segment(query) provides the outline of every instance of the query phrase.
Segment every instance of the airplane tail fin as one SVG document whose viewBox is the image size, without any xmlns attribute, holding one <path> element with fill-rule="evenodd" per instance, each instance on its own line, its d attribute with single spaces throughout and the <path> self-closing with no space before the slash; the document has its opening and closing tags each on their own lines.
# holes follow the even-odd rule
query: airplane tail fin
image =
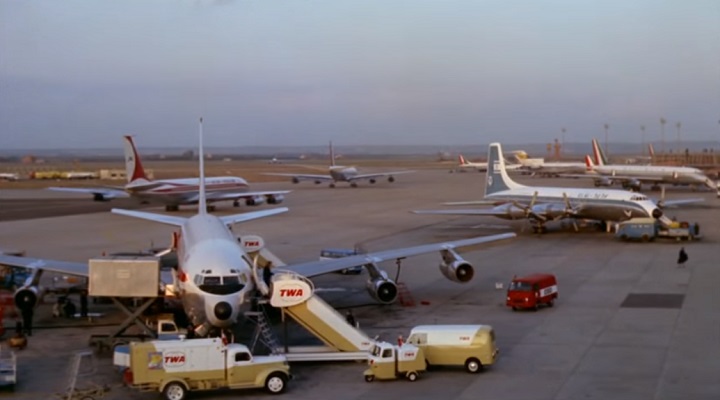
<svg viewBox="0 0 720 400">
<path fill-rule="evenodd" d="M 199 187 L 198 214 L 207 214 L 206 189 L 205 184 L 204 161 L 203 131 L 203 120 L 202 116 L 199 120 Z"/>
<path fill-rule="evenodd" d="M 488 162 L 488 166 L 485 195 L 490 195 L 494 193 L 511 189 L 521 188 L 523 185 L 518 184 L 510 178 L 506 171 L 504 158 L 501 145 L 500 143 L 492 143 L 489 145 Z"/>
<path fill-rule="evenodd" d="M 585 156 L 586 171 L 589 172 L 593 171 L 595 166 L 593 162 L 591 157 L 588 155 Z"/>
<path fill-rule="evenodd" d="M 126 135 L 124 137 L 124 142 L 125 162 L 127 183 L 129 184 L 141 182 L 150 182 L 150 179 L 147 177 L 136 149 L 132 136 Z"/>
<path fill-rule="evenodd" d="M 654 148 L 651 142 L 650 144 L 649 142 L 648 147 L 649 155 L 651 158 L 655 157 L 655 153 Z"/>
<path fill-rule="evenodd" d="M 332 167 L 336 166 L 335 161 L 335 157 L 333 145 L 331 140 L 329 143 L 329 148 L 330 166 Z"/>
<path fill-rule="evenodd" d="M 467 162 L 462 154 L 459 154 L 458 161 L 459 159 L 459 164 L 462 165 L 468 164 L 467 163 Z"/>
<path fill-rule="evenodd" d="M 596 139 L 592 139 L 593 152 L 595 159 L 595 164 L 599 166 L 603 166 L 608 164 L 605 156 L 603 152 Z"/>
</svg>

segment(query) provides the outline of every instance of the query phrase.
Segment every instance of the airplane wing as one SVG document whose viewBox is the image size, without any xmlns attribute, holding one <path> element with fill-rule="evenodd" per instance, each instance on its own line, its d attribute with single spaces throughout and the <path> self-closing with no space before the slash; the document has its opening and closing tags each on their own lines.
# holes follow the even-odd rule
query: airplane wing
<svg viewBox="0 0 720 400">
<path fill-rule="evenodd" d="M 406 171 L 402 171 L 388 172 L 369 174 L 356 175 L 348 179 L 349 182 L 360 180 L 365 180 L 379 178 L 383 177 L 396 175 L 417 172 L 413 170 L 408 170 Z"/>
<path fill-rule="evenodd" d="M 476 209 L 459 209 L 437 210 L 416 210 L 411 212 L 418 214 L 446 215 L 464 215 L 487 216 L 506 216 L 507 212 L 503 210 L 498 210 L 490 208 L 484 209 L 478 208 Z"/>
<path fill-rule="evenodd" d="M 226 216 L 221 216 L 220 218 L 226 225 L 230 225 L 236 223 L 244 222 L 256 219 L 287 212 L 289 209 L 286 207 L 280 207 L 276 208 L 244 213 Z"/>
<path fill-rule="evenodd" d="M 47 190 L 66 192 L 83 193 L 102 196 L 104 199 L 123 198 L 131 197 L 124 189 L 120 187 L 114 188 L 109 187 L 107 188 L 82 188 L 60 187 L 48 187 Z"/>
<path fill-rule="evenodd" d="M 15 267 L 34 269 L 42 270 L 83 277 L 88 277 L 89 273 L 88 263 L 79 263 L 42 259 L 12 256 L 3 254 L 0 254 L 0 265 L 5 265 Z"/>
<path fill-rule="evenodd" d="M 454 206 L 475 205 L 496 205 L 499 203 L 498 200 L 474 200 L 472 201 L 448 202 L 442 203 L 443 205 Z"/>
<path fill-rule="evenodd" d="M 263 175 L 276 176 L 282 176 L 291 177 L 299 181 L 333 181 L 334 179 L 329 175 L 300 174 L 282 173 L 263 173 Z"/>
<path fill-rule="evenodd" d="M 688 199 L 663 200 L 659 200 L 655 203 L 659 205 L 662 204 L 661 208 L 662 207 L 675 206 L 681 205 L 688 204 L 700 203 L 705 201 L 705 199 L 701 198 L 690 198 Z"/>
<path fill-rule="evenodd" d="M 295 272 L 307 277 L 311 277 L 342 270 L 370 263 L 379 263 L 379 262 L 412 256 L 443 250 L 494 242 L 500 240 L 512 238 L 516 236 L 514 233 L 505 233 L 503 234 L 493 235 L 455 241 L 421 245 L 407 248 L 397 249 L 375 252 L 354 256 L 345 257 L 331 260 L 317 261 L 284 266 L 281 268 Z"/>
</svg>

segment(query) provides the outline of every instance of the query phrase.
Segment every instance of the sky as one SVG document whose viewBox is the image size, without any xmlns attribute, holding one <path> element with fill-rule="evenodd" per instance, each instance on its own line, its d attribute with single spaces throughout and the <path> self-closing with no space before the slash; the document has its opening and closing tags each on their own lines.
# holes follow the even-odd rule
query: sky
<svg viewBox="0 0 720 400">
<path fill-rule="evenodd" d="M 716 0 L 499 0 L 495 1 L 363 0 L 250 1 L 218 0 L 134 0 L 112 1 L 76 0 L 1 0 L 0 5 L 0 147 L 7 149 L 120 148 L 122 135 L 134 134 L 139 146 L 187 147 L 197 143 L 198 117 L 204 117 L 205 142 L 209 146 L 277 145 L 319 145 L 331 140 L 340 145 L 460 145 L 500 141 L 507 144 L 546 143 L 563 135 L 567 142 L 588 142 L 593 136 L 603 140 L 607 123 L 609 140 L 640 143 L 644 125 L 647 140 L 661 140 L 660 118 L 666 119 L 665 140 L 675 140 L 679 121 L 683 140 L 720 140 L 720 2 Z"/>
</svg>

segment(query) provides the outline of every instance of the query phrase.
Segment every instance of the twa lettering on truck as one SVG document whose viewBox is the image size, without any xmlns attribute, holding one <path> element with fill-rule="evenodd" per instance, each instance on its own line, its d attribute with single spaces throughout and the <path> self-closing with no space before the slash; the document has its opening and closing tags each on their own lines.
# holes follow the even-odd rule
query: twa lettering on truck
<svg viewBox="0 0 720 400">
<path fill-rule="evenodd" d="M 164 355 L 164 366 L 170 368 L 175 367 L 179 367 L 184 365 L 186 360 L 185 354 L 181 352 L 171 352 Z"/>
</svg>

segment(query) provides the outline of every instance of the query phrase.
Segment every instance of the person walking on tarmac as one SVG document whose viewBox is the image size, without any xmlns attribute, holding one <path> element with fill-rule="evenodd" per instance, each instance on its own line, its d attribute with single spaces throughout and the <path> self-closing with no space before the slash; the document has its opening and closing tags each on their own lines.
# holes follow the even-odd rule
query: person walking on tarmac
<svg viewBox="0 0 720 400">
<path fill-rule="evenodd" d="M 346 320 L 348 324 L 354 327 L 357 327 L 357 322 L 352 312 L 352 310 L 348 310 L 346 314 Z"/>
<path fill-rule="evenodd" d="M 681 247 L 678 257 L 678 266 L 679 268 L 683 268 L 685 267 L 685 263 L 687 262 L 689 257 L 688 256 L 684 249 L 684 247 Z"/>
</svg>

